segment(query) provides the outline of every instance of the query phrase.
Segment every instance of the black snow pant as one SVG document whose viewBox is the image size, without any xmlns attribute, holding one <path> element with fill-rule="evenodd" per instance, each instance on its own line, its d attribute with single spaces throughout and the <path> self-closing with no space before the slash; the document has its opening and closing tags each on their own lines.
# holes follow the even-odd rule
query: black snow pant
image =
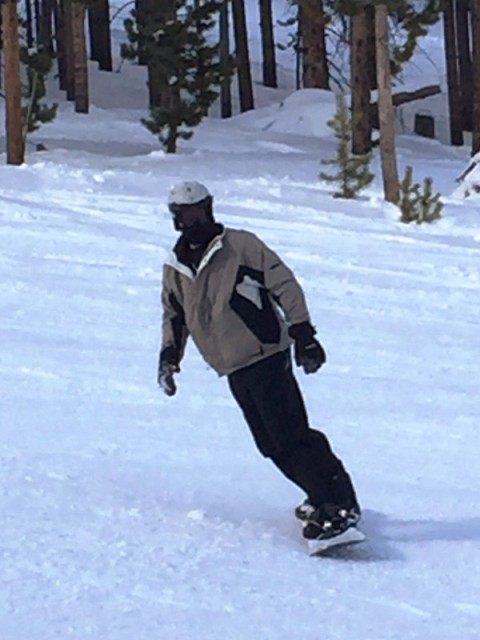
<svg viewBox="0 0 480 640">
<path fill-rule="evenodd" d="M 359 507 L 351 480 L 342 463 L 333 452 L 325 435 L 321 432 L 310 428 L 304 403 L 298 384 L 293 374 L 290 351 L 286 350 L 233 373 L 228 376 L 229 386 L 244 415 L 258 448 L 263 455 L 270 458 L 286 477 L 304 490 L 310 502 L 315 506 L 334 505 L 348 508 Z"/>
</svg>

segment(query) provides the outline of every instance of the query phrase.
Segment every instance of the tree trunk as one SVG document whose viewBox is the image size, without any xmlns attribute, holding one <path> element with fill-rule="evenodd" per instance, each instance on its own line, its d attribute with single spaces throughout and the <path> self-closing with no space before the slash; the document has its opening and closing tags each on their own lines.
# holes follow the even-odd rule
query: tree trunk
<svg viewBox="0 0 480 640">
<path fill-rule="evenodd" d="M 456 0 L 456 24 L 458 48 L 459 60 L 460 84 L 463 118 L 463 130 L 472 131 L 472 126 L 472 62 L 470 44 L 471 40 L 470 33 L 469 18 L 470 14 L 469 3 L 464 0 Z"/>
<path fill-rule="evenodd" d="M 162 110 L 171 113 L 178 111 L 179 105 L 179 93 L 177 88 L 170 88 L 161 93 L 161 102 L 160 106 Z M 178 127 L 170 127 L 170 135 L 165 144 L 165 149 L 167 153 L 176 153 L 177 147 L 177 135 Z"/>
<path fill-rule="evenodd" d="M 58 0 L 58 13 L 57 18 L 58 26 L 56 30 L 57 35 L 59 58 L 59 68 L 60 88 L 66 91 L 67 100 L 72 101 L 75 99 L 74 67 L 73 50 L 72 11 L 72 0 Z"/>
<path fill-rule="evenodd" d="M 52 24 L 53 4 L 52 0 L 42 0 L 41 7 L 41 13 L 39 23 L 39 43 L 41 50 L 48 52 L 51 56 L 53 53 L 53 41 Z"/>
<path fill-rule="evenodd" d="M 220 65 L 225 69 L 229 63 L 230 48 L 229 29 L 229 4 L 228 0 L 224 0 L 221 7 L 220 16 Z M 222 83 L 220 88 L 221 112 L 221 118 L 228 118 L 232 116 L 231 82 L 230 77 L 226 77 Z"/>
<path fill-rule="evenodd" d="M 0 10 L 0 69 L 4 69 L 3 58 L 3 35 L 2 16 L 1 7 Z M 0 72 L 0 90 L 3 89 L 3 73 Z"/>
<path fill-rule="evenodd" d="M 135 0 L 135 10 L 138 28 L 140 29 L 146 27 L 148 23 L 148 15 L 149 7 L 147 0 Z M 138 58 L 138 62 L 140 66 L 146 66 L 148 55 L 143 51 L 141 51 Z"/>
<path fill-rule="evenodd" d="M 377 89 L 376 57 L 375 30 L 375 10 L 373 5 L 369 5 L 365 6 L 367 26 L 367 60 L 370 90 L 373 91 Z"/>
<path fill-rule="evenodd" d="M 272 5 L 272 0 L 259 0 L 260 12 L 260 23 L 262 47 L 263 69 L 263 82 L 264 86 L 275 88 L 277 87 L 276 60 L 274 34 L 273 28 Z"/>
<path fill-rule="evenodd" d="M 480 152 L 480 73 L 473 73 L 473 108 L 472 117 L 473 121 L 472 126 L 473 131 L 472 140 L 472 155 Z M 480 0 L 472 0 L 472 30 L 473 52 L 473 69 L 479 69 L 480 61 Z"/>
<path fill-rule="evenodd" d="M 52 0 L 53 6 L 52 8 L 53 12 L 53 18 L 55 38 L 55 50 L 57 61 L 59 86 L 60 90 L 65 90 L 66 86 L 66 66 L 64 42 L 64 29 L 63 10 L 61 6 L 60 0 Z"/>
<path fill-rule="evenodd" d="M 450 131 L 451 144 L 457 146 L 463 145 L 463 132 L 462 121 L 463 119 L 461 97 L 460 92 L 457 50 L 457 44 L 454 15 L 453 0 L 444 0 L 444 9 L 443 13 L 444 27 L 444 34 L 446 61 L 448 92 Z"/>
<path fill-rule="evenodd" d="M 301 53 L 302 53 L 303 73 L 303 84 L 304 88 L 312 88 L 329 89 L 329 73 L 327 55 L 325 30 L 326 24 L 326 18 L 323 6 L 323 0 L 299 0 L 300 15 Z"/>
<path fill-rule="evenodd" d="M 351 20 L 351 80 L 352 102 L 351 106 L 352 114 L 352 151 L 354 155 L 365 155 L 372 150 L 371 137 L 370 98 L 370 84 L 368 50 L 368 31 L 367 16 L 365 7 L 359 7 Z"/>
<path fill-rule="evenodd" d="M 33 20 L 32 7 L 31 0 L 25 0 L 25 18 L 26 40 L 26 44 L 29 49 L 33 47 L 34 43 L 33 32 Z"/>
<path fill-rule="evenodd" d="M 396 204 L 399 196 L 399 184 L 396 153 L 395 130 L 395 118 L 392 97 L 390 63 L 388 37 L 388 12 L 386 4 L 377 4 L 375 8 L 375 21 L 376 45 L 378 100 L 380 135 L 380 148 L 385 200 Z"/>
<path fill-rule="evenodd" d="M 240 103 L 240 110 L 243 112 L 254 109 L 253 87 L 252 82 L 250 63 L 248 47 L 248 40 L 244 0 L 232 0 L 232 10 L 234 31 L 238 80 Z"/>
<path fill-rule="evenodd" d="M 34 0 L 34 13 L 35 19 L 34 17 L 35 27 L 35 36 L 37 44 L 37 48 L 40 44 L 41 15 L 40 0 Z"/>
<path fill-rule="evenodd" d="M 296 42 L 294 49 L 295 49 L 295 87 L 297 91 L 301 89 L 302 83 L 302 63 L 301 40 L 301 23 L 302 19 L 301 16 L 302 12 L 301 7 L 298 3 L 297 6 L 297 28 L 295 36 Z"/>
<path fill-rule="evenodd" d="M 75 102 L 75 111 L 78 113 L 88 113 L 89 109 L 88 64 L 85 36 L 85 6 L 82 1 L 73 0 L 72 5 L 72 35 L 73 57 L 74 92 Z"/>
<path fill-rule="evenodd" d="M 62 0 L 52 0 L 53 4 L 54 31 L 55 35 L 56 52 L 58 68 L 58 72 L 59 86 L 60 90 L 66 91 L 68 82 L 67 73 L 67 59 L 66 40 L 65 33 L 66 29 L 65 18 L 65 14 Z"/>
<path fill-rule="evenodd" d="M 99 69 L 105 71 L 113 71 L 111 41 L 110 18 L 109 5 L 108 0 L 96 0 L 93 4 L 88 4 L 88 18 L 90 42 L 90 49 L 91 59 L 99 63 Z"/>
<path fill-rule="evenodd" d="M 4 0 L 2 4 L 2 23 L 5 85 L 6 103 L 6 131 L 7 163 L 13 165 L 21 165 L 24 161 L 24 147 L 22 122 L 19 44 L 18 23 L 17 4 L 16 0 Z"/>
</svg>

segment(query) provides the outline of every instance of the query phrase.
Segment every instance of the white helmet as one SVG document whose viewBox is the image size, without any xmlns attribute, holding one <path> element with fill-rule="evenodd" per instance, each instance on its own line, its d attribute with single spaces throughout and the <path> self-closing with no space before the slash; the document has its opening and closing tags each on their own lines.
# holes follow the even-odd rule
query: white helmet
<svg viewBox="0 0 480 640">
<path fill-rule="evenodd" d="M 171 188 L 169 192 L 168 201 L 168 205 L 192 205 L 211 197 L 211 195 L 206 187 L 201 183 L 194 181 L 185 181 L 179 183 Z"/>
</svg>

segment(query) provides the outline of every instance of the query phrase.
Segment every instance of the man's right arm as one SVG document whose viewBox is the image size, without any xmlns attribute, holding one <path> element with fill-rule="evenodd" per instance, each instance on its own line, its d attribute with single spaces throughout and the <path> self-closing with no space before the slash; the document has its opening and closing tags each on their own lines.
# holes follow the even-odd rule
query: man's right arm
<svg viewBox="0 0 480 640">
<path fill-rule="evenodd" d="M 175 395 L 176 389 L 173 374 L 180 371 L 180 363 L 183 356 L 188 335 L 188 331 L 185 322 L 185 316 L 181 298 L 181 292 L 177 282 L 178 274 L 173 271 L 171 267 L 165 265 L 164 272 L 162 295 L 163 318 L 162 327 L 162 341 L 159 359 L 158 374 L 157 382 L 168 396 Z"/>
</svg>

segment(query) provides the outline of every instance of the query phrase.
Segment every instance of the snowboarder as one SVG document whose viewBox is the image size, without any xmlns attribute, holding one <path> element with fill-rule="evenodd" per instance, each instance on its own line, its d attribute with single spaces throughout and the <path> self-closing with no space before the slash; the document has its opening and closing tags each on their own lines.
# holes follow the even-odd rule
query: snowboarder
<svg viewBox="0 0 480 640">
<path fill-rule="evenodd" d="M 308 374 L 316 372 L 326 361 L 325 351 L 315 336 L 302 289 L 291 271 L 274 252 L 252 233 L 225 227 L 215 221 L 213 210 L 213 198 L 205 186 L 197 182 L 181 182 L 170 190 L 168 204 L 175 228 L 181 235 L 165 265 L 162 296 L 163 314 L 162 339 L 158 372 L 158 384 L 169 397 L 176 393 L 175 375 L 179 370 L 187 339 L 190 334 L 204 359 L 220 376 L 226 375 L 232 394 L 243 412 L 259 451 L 271 460 L 285 476 L 305 491 L 307 499 L 295 509 L 295 515 L 302 521 L 304 537 L 308 540 L 331 539 L 354 527 L 360 518 L 360 510 L 351 480 L 342 463 L 333 452 L 325 434 L 309 427 L 304 401 L 292 370 L 291 345 L 293 341 L 295 363 Z"/>
</svg>

